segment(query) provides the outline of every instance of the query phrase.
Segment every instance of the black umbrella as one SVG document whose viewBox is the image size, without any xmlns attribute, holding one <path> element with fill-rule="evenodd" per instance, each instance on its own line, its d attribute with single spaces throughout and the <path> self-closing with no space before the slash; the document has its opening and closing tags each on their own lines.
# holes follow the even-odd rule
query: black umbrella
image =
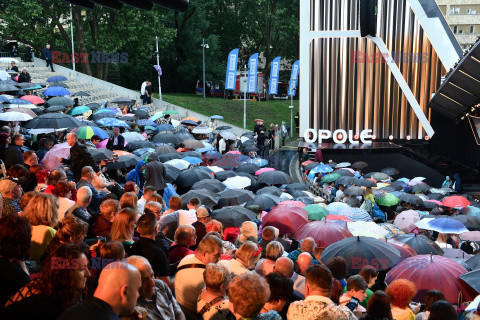
<svg viewBox="0 0 480 320">
<path fill-rule="evenodd" d="M 428 201 L 424 201 L 423 207 L 427 209 L 433 209 L 439 207 L 439 205 L 437 203 Z"/>
<path fill-rule="evenodd" d="M 129 152 L 142 148 L 155 148 L 155 144 L 153 142 L 147 141 L 132 141 L 127 144 L 126 148 Z"/>
<path fill-rule="evenodd" d="M 246 203 L 246 207 L 250 205 L 257 205 L 261 211 L 265 211 L 272 208 L 280 203 L 281 201 L 279 197 L 269 194 L 263 193 L 265 194 L 260 194 L 256 195 L 254 199 Z"/>
<path fill-rule="evenodd" d="M 105 148 L 100 148 L 96 149 L 87 149 L 88 151 L 92 156 L 96 162 L 103 160 L 105 160 L 111 158 L 113 154 L 113 151 L 110 150 Z"/>
<path fill-rule="evenodd" d="M 304 196 L 300 197 L 294 198 L 295 201 L 299 201 L 302 202 L 307 205 L 312 204 L 314 204 L 314 199 L 310 197 Z"/>
<path fill-rule="evenodd" d="M 0 85 L 0 92 L 10 92 L 19 91 L 19 88 L 15 87 L 17 86 L 11 85 Z"/>
<path fill-rule="evenodd" d="M 333 172 L 336 173 L 337 173 L 341 175 L 341 176 L 354 177 L 354 175 L 350 170 L 344 169 L 338 169 Z"/>
<path fill-rule="evenodd" d="M 347 187 L 349 188 L 345 189 L 344 193 L 349 196 L 362 196 L 364 193 L 364 189 L 361 187 L 355 186 L 351 186 L 353 187 Z"/>
<path fill-rule="evenodd" d="M 156 153 L 160 155 L 163 154 L 171 153 L 175 153 L 177 152 L 176 149 L 169 145 L 160 145 L 155 148 Z"/>
<path fill-rule="evenodd" d="M 164 164 L 166 175 L 166 182 L 169 183 L 173 183 L 178 177 L 181 173 L 182 171 L 173 166 L 169 164 Z"/>
<path fill-rule="evenodd" d="M 282 190 L 277 187 L 273 186 L 267 186 L 269 187 L 265 187 L 258 190 L 257 191 L 256 193 L 257 195 L 266 193 L 267 194 L 276 195 L 274 196 L 279 196 L 282 194 Z"/>
<path fill-rule="evenodd" d="M 260 150 L 257 147 L 253 146 L 248 146 L 246 147 L 245 147 L 241 150 L 245 153 L 252 152 L 256 152 Z"/>
<path fill-rule="evenodd" d="M 345 186 L 350 185 L 348 186 L 353 185 L 356 179 L 353 177 L 347 176 L 343 176 L 339 178 L 334 182 L 338 185 L 343 185 Z"/>
<path fill-rule="evenodd" d="M 134 122 L 136 120 L 134 116 L 120 116 L 118 119 L 128 122 Z"/>
<path fill-rule="evenodd" d="M 180 154 L 178 153 L 165 153 L 167 154 L 162 154 L 158 155 L 158 161 L 162 162 L 166 162 L 170 160 L 176 159 L 180 159 L 182 158 Z"/>
<path fill-rule="evenodd" d="M 290 193 L 291 191 L 296 190 L 303 191 L 307 191 L 308 189 L 306 185 L 302 183 L 291 183 L 286 186 L 285 190 Z"/>
<path fill-rule="evenodd" d="M 440 200 L 444 198 L 445 196 L 445 195 L 438 193 L 430 193 L 426 196 L 430 199 L 433 200 Z"/>
<path fill-rule="evenodd" d="M 48 107 L 44 109 L 44 112 L 54 112 L 63 111 L 67 108 L 64 106 L 50 106 L 52 107 Z"/>
<path fill-rule="evenodd" d="M 256 217 L 255 213 L 250 210 L 240 206 L 229 206 L 213 211 L 212 214 L 212 218 L 221 222 L 225 228 L 240 227 L 243 222 L 248 221 L 253 221 Z"/>
<path fill-rule="evenodd" d="M 202 154 L 199 152 L 190 150 L 188 151 L 181 152 L 179 153 L 182 158 L 189 157 L 195 157 L 201 159 Z"/>
<path fill-rule="evenodd" d="M 477 292 L 480 292 L 480 270 L 474 270 L 459 276 L 459 280 L 460 279 L 466 283 L 471 287 Z"/>
<path fill-rule="evenodd" d="M 402 185 L 396 184 L 392 184 L 388 186 L 383 188 L 384 189 L 388 188 L 389 192 L 394 191 L 403 191 L 404 187 Z"/>
<path fill-rule="evenodd" d="M 417 184 L 412 187 L 412 191 L 416 193 L 419 192 L 423 193 L 426 192 L 431 189 L 431 187 L 424 183 L 420 183 L 418 184 Z"/>
<path fill-rule="evenodd" d="M 108 162 L 106 166 L 107 170 L 120 169 L 128 168 L 131 167 L 136 166 L 137 163 L 141 160 L 143 160 L 141 158 L 135 155 L 122 155 L 124 156 L 119 156 L 118 161 L 114 162 Z"/>
<path fill-rule="evenodd" d="M 181 196 L 181 198 L 183 203 L 187 203 L 193 198 L 198 198 L 201 202 L 203 204 L 209 207 L 213 207 L 217 204 L 220 197 L 217 193 L 210 191 L 206 189 L 197 189 L 193 190 L 193 189 Z"/>
<path fill-rule="evenodd" d="M 293 179 L 287 174 L 281 171 L 269 171 L 262 173 L 258 178 L 258 182 L 263 183 L 269 185 L 281 185 L 286 184 L 293 183 Z"/>
<path fill-rule="evenodd" d="M 33 108 L 31 109 L 36 115 L 40 115 L 44 113 L 44 110 L 43 110 L 39 108 Z"/>
<path fill-rule="evenodd" d="M 156 143 L 173 144 L 178 144 L 182 142 L 183 140 L 177 135 L 172 133 L 166 132 L 163 132 L 159 133 L 152 138 L 152 141 Z"/>
<path fill-rule="evenodd" d="M 362 170 L 366 168 L 367 166 L 368 168 L 368 163 L 361 161 L 357 162 L 356 162 L 352 164 L 351 168 L 358 170 L 358 169 Z"/>
<path fill-rule="evenodd" d="M 224 170 L 226 171 L 221 171 L 216 173 L 215 176 L 216 179 L 223 182 L 224 181 L 229 178 L 237 176 L 238 175 L 234 172 L 230 170 Z"/>
<path fill-rule="evenodd" d="M 346 260 L 348 270 L 351 275 L 356 274 L 361 270 L 364 265 L 376 265 L 378 270 L 385 270 L 392 267 L 398 263 L 401 259 L 400 252 L 392 245 L 383 241 L 369 237 L 358 236 L 343 239 L 332 244 L 325 249 L 321 256 L 322 261 L 326 263 L 335 257 L 340 256 Z"/>
<path fill-rule="evenodd" d="M 179 188 L 183 188 L 183 190 L 191 188 L 193 184 L 199 181 L 207 179 L 212 180 L 213 176 L 204 171 L 197 168 L 193 168 L 182 172 L 177 178 L 175 182 L 175 183 Z"/>
<path fill-rule="evenodd" d="M 246 163 L 238 166 L 236 170 L 237 174 L 239 172 L 245 172 L 251 174 L 255 174 L 255 172 L 259 170 L 259 167 L 256 165 L 252 163 Z"/>
<path fill-rule="evenodd" d="M 89 117 L 89 119 L 93 121 L 97 121 L 104 118 L 110 118 L 113 116 L 109 113 L 105 112 L 100 112 L 102 113 L 91 114 Z"/>
<path fill-rule="evenodd" d="M 228 130 L 232 128 L 231 126 L 219 126 L 221 127 L 217 127 L 216 130 L 217 131 L 219 131 Z"/>
<path fill-rule="evenodd" d="M 53 86 L 58 87 L 68 88 L 70 87 L 66 84 L 62 82 L 50 82 L 49 85 L 49 87 L 55 87 Z"/>
<path fill-rule="evenodd" d="M 189 130 L 182 130 L 174 134 L 182 141 L 189 140 L 195 138 L 187 131 Z"/>
<path fill-rule="evenodd" d="M 115 100 L 111 101 L 112 103 L 123 104 L 133 104 L 132 99 L 124 98 L 116 98 Z"/>
<path fill-rule="evenodd" d="M 101 106 L 101 104 L 99 103 L 90 103 L 85 105 L 91 109 L 91 110 L 95 110 L 100 108 Z"/>
<path fill-rule="evenodd" d="M 356 179 L 353 184 L 357 186 L 369 187 L 370 188 L 377 187 L 377 183 L 371 180 L 365 179 Z"/>
<path fill-rule="evenodd" d="M 419 206 L 423 205 L 423 200 L 419 197 L 415 195 L 409 194 L 403 194 L 398 197 L 399 199 L 399 201 L 403 201 L 409 204 L 411 204 Z"/>
<path fill-rule="evenodd" d="M 90 96 L 90 94 L 87 94 L 89 93 L 82 91 L 80 91 L 75 93 L 71 96 Z"/>
<path fill-rule="evenodd" d="M 242 137 L 246 137 L 252 139 L 254 138 L 254 133 L 250 131 L 248 132 L 246 132 L 241 135 Z"/>
<path fill-rule="evenodd" d="M 412 234 L 403 234 L 394 236 L 395 240 L 404 243 L 408 245 L 418 253 L 416 254 L 422 255 L 426 254 L 443 255 L 443 250 L 433 241 L 422 235 Z"/>
<path fill-rule="evenodd" d="M 134 110 L 133 113 L 137 118 L 142 119 L 148 119 L 150 117 L 147 111 L 143 110 Z"/>
<path fill-rule="evenodd" d="M 291 195 L 293 195 L 291 196 L 295 198 L 298 197 L 303 197 L 307 195 L 302 191 L 300 190 L 293 190 L 288 193 Z"/>
<path fill-rule="evenodd" d="M 218 204 L 219 207 L 231 206 L 240 205 L 249 201 L 253 200 L 255 196 L 254 195 L 251 191 L 245 190 L 240 190 L 229 189 L 222 191 L 220 194 L 220 198 Z"/>
<path fill-rule="evenodd" d="M 399 174 L 399 170 L 398 170 L 394 168 L 389 167 L 382 169 L 380 172 L 384 173 L 390 176 L 393 176 Z"/>
<path fill-rule="evenodd" d="M 60 97 L 55 97 L 48 100 L 45 105 L 48 106 L 62 106 L 69 107 L 67 106 L 72 106 L 76 103 L 74 101 L 66 97 L 62 97 L 58 96 Z"/>
<path fill-rule="evenodd" d="M 219 193 L 225 190 L 226 186 L 218 180 L 202 180 L 197 182 L 192 186 L 192 190 L 205 189 L 206 189 L 212 192 Z"/>
<path fill-rule="evenodd" d="M 63 128 L 80 127 L 81 125 L 79 121 L 75 118 L 71 116 L 66 114 L 54 113 L 44 114 L 40 115 L 33 119 L 28 121 L 24 126 L 25 128 L 30 129 L 50 128 L 55 129 Z"/>
<path fill-rule="evenodd" d="M 14 81 L 13 81 L 14 83 L 8 83 L 11 84 L 12 84 L 17 87 L 21 89 L 27 89 L 31 88 L 35 86 L 36 85 L 28 82 L 19 83 L 15 83 L 16 82 Z"/>
<path fill-rule="evenodd" d="M 248 147 L 255 146 L 255 140 L 251 139 L 249 140 L 247 140 L 242 143 L 242 147 Z"/>
<path fill-rule="evenodd" d="M 454 219 L 462 223 L 465 227 L 471 231 L 480 231 L 480 218 L 475 216 L 469 216 L 462 214 L 458 215 L 456 215 L 452 217 Z"/>
<path fill-rule="evenodd" d="M 189 120 L 184 120 L 180 123 L 182 124 L 190 126 L 196 126 L 200 125 L 196 122 L 192 120 L 188 119 Z"/>
<path fill-rule="evenodd" d="M 304 170 L 309 171 L 316 167 L 317 166 L 321 164 L 318 162 L 312 162 L 314 163 L 310 163 L 305 166 L 304 165 Z"/>
<path fill-rule="evenodd" d="M 480 254 L 477 254 L 475 255 L 469 259 L 464 262 L 473 270 L 475 270 L 480 269 Z"/>
</svg>

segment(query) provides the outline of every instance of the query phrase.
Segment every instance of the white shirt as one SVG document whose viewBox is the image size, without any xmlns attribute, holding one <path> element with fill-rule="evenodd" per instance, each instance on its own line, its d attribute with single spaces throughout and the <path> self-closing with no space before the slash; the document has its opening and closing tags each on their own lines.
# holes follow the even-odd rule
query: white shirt
<svg viewBox="0 0 480 320">
<path fill-rule="evenodd" d="M 147 82 L 143 82 L 141 86 L 141 95 L 145 95 L 146 91 Z"/>
<path fill-rule="evenodd" d="M 178 215 L 179 219 L 178 220 L 178 224 L 181 225 L 185 224 L 186 225 L 190 225 L 197 221 L 196 211 L 195 209 L 191 209 L 189 210 L 178 210 Z"/>
<path fill-rule="evenodd" d="M 75 202 L 65 197 L 58 197 L 59 202 L 58 217 L 58 221 L 60 221 L 64 218 L 66 211 L 72 207 L 75 203 Z"/>
<path fill-rule="evenodd" d="M 142 215 L 144 212 L 144 206 L 145 208 L 146 201 L 143 195 L 138 201 L 137 203 L 138 213 L 139 211 Z"/>
<path fill-rule="evenodd" d="M 198 298 L 205 284 L 203 278 L 204 268 L 187 268 L 177 272 L 174 283 L 177 302 L 182 306 L 194 312 L 196 311 Z M 183 258 L 177 267 L 188 264 L 203 264 L 200 260 L 196 258 L 194 253 Z"/>
</svg>

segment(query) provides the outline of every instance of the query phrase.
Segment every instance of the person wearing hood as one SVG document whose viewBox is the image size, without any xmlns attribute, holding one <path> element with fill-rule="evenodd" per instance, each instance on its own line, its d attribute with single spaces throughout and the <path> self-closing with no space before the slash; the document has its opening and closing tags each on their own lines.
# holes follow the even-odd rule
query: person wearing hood
<svg viewBox="0 0 480 320">
<path fill-rule="evenodd" d="M 461 180 L 459 173 L 456 173 L 454 176 L 455 181 L 453 185 L 453 189 L 458 193 L 462 192 L 463 190 L 463 188 Z"/>
<path fill-rule="evenodd" d="M 140 194 L 143 194 L 142 190 L 143 190 L 144 181 L 144 177 L 143 172 L 145 170 L 146 162 L 144 161 L 139 161 L 134 169 L 129 172 L 126 179 L 126 182 L 131 181 L 135 183 L 139 188 L 140 190 Z"/>
<path fill-rule="evenodd" d="M 451 188 L 453 186 L 453 182 L 448 175 L 447 177 L 446 175 L 446 178 L 444 182 L 442 184 L 442 188 Z"/>
</svg>

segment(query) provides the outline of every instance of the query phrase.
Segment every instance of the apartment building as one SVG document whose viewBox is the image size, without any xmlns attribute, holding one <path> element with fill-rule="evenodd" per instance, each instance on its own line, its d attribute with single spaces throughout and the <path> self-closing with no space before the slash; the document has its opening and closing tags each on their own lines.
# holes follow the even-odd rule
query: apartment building
<svg viewBox="0 0 480 320">
<path fill-rule="evenodd" d="M 471 44 L 475 43 L 478 36 L 480 36 L 480 0 L 437 0 L 437 4 L 444 15 L 456 38 L 463 49 L 468 49 Z"/>
</svg>

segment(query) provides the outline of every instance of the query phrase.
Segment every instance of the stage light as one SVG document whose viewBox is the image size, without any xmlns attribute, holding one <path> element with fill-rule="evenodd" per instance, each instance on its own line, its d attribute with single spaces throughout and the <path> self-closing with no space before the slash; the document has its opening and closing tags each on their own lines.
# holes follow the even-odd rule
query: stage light
<svg viewBox="0 0 480 320">
<path fill-rule="evenodd" d="M 428 135 L 423 138 L 428 141 L 430 138 Z"/>
<path fill-rule="evenodd" d="M 463 116 L 459 119 L 462 121 L 466 118 Z"/>
<path fill-rule="evenodd" d="M 376 136 L 374 135 L 373 134 L 371 139 L 373 140 L 376 140 Z"/>
<path fill-rule="evenodd" d="M 359 138 L 360 137 L 356 134 L 355 136 L 354 134 L 354 140 L 358 140 Z"/>
<path fill-rule="evenodd" d="M 406 138 L 406 140 L 411 140 L 411 136 L 409 135 L 407 135 Z"/>
<path fill-rule="evenodd" d="M 337 135 L 337 139 L 339 140 L 343 140 L 343 134 L 342 133 L 338 133 Z"/>
<path fill-rule="evenodd" d="M 389 137 L 389 140 L 393 140 L 394 139 L 393 135 L 389 135 L 388 139 Z"/>
</svg>

